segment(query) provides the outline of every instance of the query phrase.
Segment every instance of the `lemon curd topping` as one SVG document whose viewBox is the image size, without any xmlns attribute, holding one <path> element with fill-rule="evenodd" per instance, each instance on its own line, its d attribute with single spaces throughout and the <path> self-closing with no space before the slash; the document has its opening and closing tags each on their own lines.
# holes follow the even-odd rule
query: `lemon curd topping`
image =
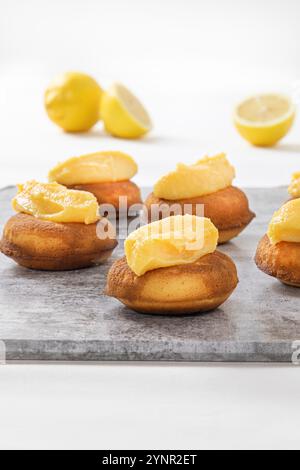
<svg viewBox="0 0 300 470">
<path fill-rule="evenodd" d="M 56 181 L 61 184 L 67 185 L 86 184 L 123 181 L 131 179 L 137 172 L 138 167 L 132 157 L 124 153 L 116 151 L 104 151 L 71 158 L 62 163 L 60 163 L 50 171 L 48 176 L 50 182 Z"/>
<path fill-rule="evenodd" d="M 288 189 L 289 194 L 294 198 L 299 198 L 300 196 L 300 172 L 297 172 L 292 175 L 292 179 Z"/>
<path fill-rule="evenodd" d="M 100 118 L 100 109 L 101 99 L 103 92 L 101 88 L 93 78 L 85 74 L 78 72 L 67 72 L 55 78 L 48 87 L 45 93 L 45 107 L 49 117 L 52 121 L 66 131 L 71 132 L 80 132 L 89 130 Z"/>
<path fill-rule="evenodd" d="M 208 218 L 193 216 L 195 215 L 178 215 L 163 219 L 141 227 L 129 235 L 125 242 L 125 252 L 128 265 L 137 276 L 141 276 L 147 272 L 155 269 L 191 263 L 204 256 L 215 251 L 218 240 L 218 230 Z"/>
<path fill-rule="evenodd" d="M 268 236 L 272 244 L 276 244 L 282 241 L 300 243 L 300 199 L 295 199 L 290 201 L 285 204 L 276 212 L 274 214 L 269 225 L 268 232 Z"/>
<path fill-rule="evenodd" d="M 15 211 L 31 215 L 39 219 L 55 222 L 64 223 L 77 223 L 92 224 L 98 221 L 100 217 L 98 216 L 99 207 L 95 196 L 90 193 L 83 191 L 69 190 L 63 186 L 56 183 L 49 183 L 45 184 L 34 181 L 30 181 L 22 185 L 18 185 L 18 192 L 12 202 L 12 206 Z"/>
<path fill-rule="evenodd" d="M 213 157 L 205 157 L 192 165 L 188 165 L 181 163 L 177 165 L 176 170 L 169 173 L 158 180 L 154 187 L 154 196 L 161 198 L 171 200 L 199 197 L 205 195 L 210 194 L 230 186 L 235 176 L 235 169 L 228 161 L 225 154 L 220 154 Z"/>
</svg>

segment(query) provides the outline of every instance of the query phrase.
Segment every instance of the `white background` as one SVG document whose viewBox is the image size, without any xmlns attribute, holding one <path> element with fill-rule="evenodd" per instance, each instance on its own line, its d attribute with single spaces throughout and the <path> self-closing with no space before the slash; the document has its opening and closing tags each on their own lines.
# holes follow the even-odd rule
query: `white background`
<svg viewBox="0 0 300 470">
<path fill-rule="evenodd" d="M 179 161 L 192 162 L 207 153 L 225 151 L 237 170 L 237 184 L 244 186 L 270 186 L 288 183 L 291 173 L 300 169 L 300 124 L 298 119 L 291 133 L 274 149 L 255 149 L 242 140 L 233 127 L 231 117 L 236 102 L 248 95 L 262 91 L 284 91 L 300 102 L 300 0 L 69 0 L 0 0 L 0 186 L 35 178 L 45 180 L 49 168 L 58 161 L 74 155 L 105 149 L 119 149 L 132 154 L 139 163 L 138 183 L 148 185 Z M 130 365 L 91 365 L 8 366 L 0 368 L 0 447 L 48 447 L 149 448 L 177 447 L 204 448 L 299 447 L 299 368 L 262 366 Z M 54 75 L 67 70 L 77 70 L 92 74 L 104 88 L 117 79 L 128 86 L 145 102 L 154 122 L 154 130 L 145 140 L 125 141 L 109 138 L 99 124 L 89 134 L 67 136 L 49 121 L 43 109 L 43 91 Z"/>
<path fill-rule="evenodd" d="M 192 162 L 205 154 L 225 151 L 237 170 L 237 185 L 271 185 L 288 183 L 291 172 L 300 169 L 300 121 L 298 120 L 289 136 L 275 149 L 254 149 L 242 140 L 233 127 L 231 117 L 236 102 L 250 94 L 262 91 L 282 91 L 295 94 L 300 102 L 300 6 L 298 0 L 94 0 L 0 0 L 0 109 L 1 161 L 0 184 L 16 183 L 29 178 L 45 179 L 50 167 L 67 157 L 101 149 L 120 149 L 132 154 L 138 161 L 140 169 L 136 182 L 151 185 L 163 172 L 173 168 L 178 161 Z M 46 86 L 54 76 L 66 70 L 79 70 L 93 75 L 104 88 L 117 79 L 129 86 L 145 103 L 153 119 L 154 129 L 147 139 L 132 142 L 113 139 L 104 135 L 101 124 L 86 135 L 66 135 L 49 121 L 43 108 L 43 94 Z"/>
</svg>

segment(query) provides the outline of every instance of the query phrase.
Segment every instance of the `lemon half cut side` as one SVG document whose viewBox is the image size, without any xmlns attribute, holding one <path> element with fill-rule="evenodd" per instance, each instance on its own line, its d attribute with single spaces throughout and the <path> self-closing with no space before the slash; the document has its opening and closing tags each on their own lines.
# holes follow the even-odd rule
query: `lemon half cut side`
<svg viewBox="0 0 300 470">
<path fill-rule="evenodd" d="M 101 108 L 101 114 L 106 130 L 114 136 L 124 138 L 138 138 L 144 135 L 152 129 L 152 123 L 149 114 L 139 100 L 123 85 L 119 83 L 114 83 L 109 89 L 105 91 L 102 97 Z"/>
<path fill-rule="evenodd" d="M 286 135 L 290 129 L 294 121 L 295 115 L 295 106 L 289 97 L 281 94 L 261 94 L 249 98 L 240 103 L 236 108 L 234 114 L 234 122 L 237 129 L 242 137 L 252 144 L 258 146 L 270 146 L 274 145 Z"/>
</svg>

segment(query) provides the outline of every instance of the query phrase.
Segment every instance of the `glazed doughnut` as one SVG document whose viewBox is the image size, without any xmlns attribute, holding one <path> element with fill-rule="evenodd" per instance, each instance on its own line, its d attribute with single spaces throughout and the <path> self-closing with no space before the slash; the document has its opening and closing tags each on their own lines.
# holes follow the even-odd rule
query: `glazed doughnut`
<svg viewBox="0 0 300 470">
<path fill-rule="evenodd" d="M 214 193 L 207 195 L 192 198 L 177 200 L 167 200 L 158 198 L 152 193 L 146 198 L 145 205 L 148 212 L 148 218 L 151 214 L 151 209 L 152 205 L 171 207 L 175 204 L 181 208 L 181 213 L 183 213 L 183 209 L 185 205 L 191 205 L 193 215 L 197 215 L 196 208 L 199 204 L 204 205 L 204 212 L 203 216 L 209 218 L 219 230 L 219 244 L 225 243 L 235 237 L 244 230 L 247 225 L 251 222 L 255 215 L 250 209 L 247 197 L 243 191 L 238 188 L 233 186 L 229 186 Z M 163 214 L 158 215 L 162 218 Z"/>
<path fill-rule="evenodd" d="M 231 295 L 238 282 L 236 266 L 229 257 L 221 252 L 217 251 L 202 257 L 193 263 L 152 270 L 139 277 L 129 268 L 125 256 L 114 263 L 109 272 L 107 280 L 106 294 L 116 298 L 128 307 L 142 313 L 170 315 L 179 315 L 213 310 L 222 304 Z"/>
<path fill-rule="evenodd" d="M 269 275 L 275 277 L 285 284 L 291 285 L 296 287 L 300 287 L 300 243 L 295 243 L 283 241 L 276 244 L 271 243 L 268 235 L 265 235 L 260 242 L 256 251 L 255 260 L 256 264 L 260 270 Z"/>
<path fill-rule="evenodd" d="M 118 214 L 120 213 L 119 206 L 120 202 L 119 197 L 127 197 L 127 207 L 137 204 L 142 204 L 140 188 L 130 180 L 138 172 L 138 166 L 132 157 L 122 152 L 116 151 L 102 151 L 94 153 L 70 158 L 54 167 L 49 173 L 48 177 L 50 182 L 57 182 L 71 189 L 86 191 L 93 194 L 96 198 L 99 204 L 112 205 Z"/>
<path fill-rule="evenodd" d="M 77 269 L 98 265 L 108 259 L 116 246 L 117 242 L 115 238 L 100 239 L 97 235 L 97 228 L 98 224 L 111 224 L 105 219 L 101 219 L 99 222 L 87 225 L 82 223 L 58 223 L 50 221 L 41 220 L 28 214 L 19 213 L 9 219 L 5 226 L 3 235 L 0 245 L 0 249 L 2 253 L 11 258 L 20 265 L 30 269 L 58 271 Z"/>
</svg>

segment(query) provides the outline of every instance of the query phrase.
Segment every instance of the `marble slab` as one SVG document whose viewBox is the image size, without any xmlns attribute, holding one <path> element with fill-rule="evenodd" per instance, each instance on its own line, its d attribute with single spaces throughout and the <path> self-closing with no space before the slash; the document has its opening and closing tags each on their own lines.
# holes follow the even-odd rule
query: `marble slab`
<svg viewBox="0 0 300 470">
<path fill-rule="evenodd" d="M 238 267 L 240 282 L 232 297 L 220 308 L 210 313 L 179 317 L 167 317 L 138 314 L 126 308 L 116 300 L 106 297 L 103 292 L 107 272 L 112 262 L 123 254 L 122 240 L 110 261 L 99 267 L 71 272 L 51 273 L 26 270 L 0 254 L 0 340 L 4 341 L 8 360 L 121 361 L 203 361 L 292 362 L 293 342 L 300 340 L 300 289 L 285 286 L 276 280 L 263 274 L 256 268 L 253 259 L 257 243 L 266 230 L 267 224 L 272 214 L 287 198 L 286 188 L 246 190 L 257 217 L 247 230 L 233 242 L 221 247 L 222 251 L 232 256 Z M 0 190 L 0 230 L 11 213 L 10 200 L 15 191 L 12 187 Z"/>
</svg>

